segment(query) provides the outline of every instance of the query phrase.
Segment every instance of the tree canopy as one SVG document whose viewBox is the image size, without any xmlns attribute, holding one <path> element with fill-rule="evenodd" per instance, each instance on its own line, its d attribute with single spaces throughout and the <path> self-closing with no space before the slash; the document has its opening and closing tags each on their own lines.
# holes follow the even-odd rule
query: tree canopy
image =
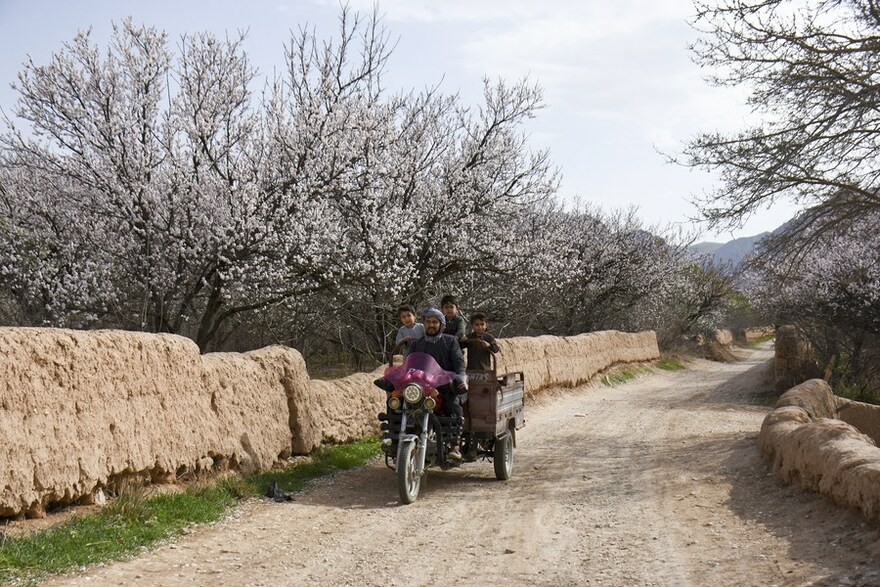
<svg viewBox="0 0 880 587">
<path fill-rule="evenodd" d="M 717 85 L 746 87 L 750 92 L 749 103 L 758 121 L 750 128 L 729 135 L 710 131 L 696 136 L 685 148 L 683 163 L 719 171 L 723 185 L 700 201 L 702 213 L 714 228 L 736 226 L 753 213 L 783 198 L 798 203 L 806 212 L 789 227 L 788 235 L 808 235 L 811 243 L 880 207 L 878 179 L 880 172 L 880 110 L 877 105 L 880 85 L 880 12 L 876 0 L 824 0 L 816 3 L 793 0 L 723 0 L 710 3 L 697 1 L 695 26 L 705 34 L 692 46 L 696 62 L 712 74 L 711 81 Z"/>
<path fill-rule="evenodd" d="M 284 70 L 264 80 L 247 59 L 243 35 L 219 39 L 208 33 L 187 34 L 173 46 L 164 32 L 128 21 L 116 25 L 109 47 L 100 48 L 82 31 L 43 64 L 26 61 L 15 85 L 20 99 L 0 135 L 0 319 L 8 324 L 119 328 L 181 334 L 193 338 L 202 350 L 245 349 L 277 342 L 323 351 L 338 349 L 363 357 L 381 357 L 396 326 L 396 305 L 436 303 L 442 293 L 458 293 L 465 310 L 489 311 L 506 334 L 572 334 L 602 328 L 638 329 L 676 324 L 675 332 L 712 325 L 724 300 L 704 297 L 710 282 L 699 280 L 683 243 L 652 234 L 632 215 L 565 206 L 558 196 L 559 173 L 546 151 L 531 148 L 524 125 L 544 107 L 541 89 L 528 81 L 483 80 L 483 100 L 474 106 L 430 86 L 421 91 L 388 92 L 382 81 L 392 50 L 376 12 L 364 15 L 342 8 L 336 35 L 326 41 L 305 27 L 290 37 Z"/>
</svg>

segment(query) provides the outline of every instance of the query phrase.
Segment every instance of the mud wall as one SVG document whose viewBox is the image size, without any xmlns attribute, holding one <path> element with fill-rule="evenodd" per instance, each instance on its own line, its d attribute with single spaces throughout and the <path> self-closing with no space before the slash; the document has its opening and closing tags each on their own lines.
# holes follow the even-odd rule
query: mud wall
<svg viewBox="0 0 880 587">
<path fill-rule="evenodd" d="M 202 356 L 194 343 L 184 337 L 113 331 L 82 331 L 28 328 L 0 328 L 0 428 L 4 439 L 0 448 L 0 517 L 26 513 L 33 518 L 41 516 L 46 506 L 86 499 L 98 488 L 110 488 L 126 479 L 174 481 L 179 473 L 230 467 L 247 471 L 264 469 L 291 453 L 288 400 L 290 388 L 306 388 L 308 381 L 304 362 L 298 352 L 277 346 L 242 354 L 219 353 Z"/>
<path fill-rule="evenodd" d="M 721 345 L 728 346 L 733 344 L 735 339 L 733 332 L 730 330 L 724 329 L 726 330 L 717 330 L 713 332 L 713 339 L 716 343 Z"/>
<path fill-rule="evenodd" d="M 775 336 L 776 329 L 771 326 L 766 327 L 756 328 L 749 328 L 742 331 L 742 335 L 745 341 L 749 342 L 770 336 Z"/>
<path fill-rule="evenodd" d="M 41 517 L 48 506 L 92 499 L 97 490 L 112 489 L 127 480 L 142 482 L 173 482 L 181 475 L 228 468 L 245 471 L 263 470 L 292 453 L 307 454 L 325 442 L 345 442 L 379 431 L 375 414 L 384 408 L 384 394 L 371 383 L 382 371 L 329 381 L 310 380 L 300 353 L 277 345 L 247 353 L 214 353 L 200 356 L 196 345 L 184 337 L 115 331 L 83 331 L 31 328 L 0 328 L 0 470 L 0 517 L 22 515 Z M 616 363 L 653 360 L 659 356 L 655 333 L 598 332 L 572 337 L 515 338 L 498 341 L 501 349 L 499 371 L 524 371 L 528 394 L 550 385 L 575 386 Z"/>
<path fill-rule="evenodd" d="M 789 325 L 778 326 L 776 333 L 774 368 L 774 383 L 777 391 L 782 392 L 810 379 L 821 377 L 821 371 L 813 356 L 812 348 L 808 341 L 800 334 L 795 326 Z"/>
<path fill-rule="evenodd" d="M 379 423 L 375 416 L 385 409 L 385 393 L 373 385 L 372 381 L 383 374 L 381 368 L 371 373 L 358 373 L 339 379 L 326 381 L 311 380 L 308 387 L 297 391 L 294 395 L 295 408 L 291 420 L 293 449 L 296 454 L 308 454 L 324 443 L 345 442 L 379 433 Z"/>
<path fill-rule="evenodd" d="M 516 337 L 498 340 L 499 350 L 497 368 L 498 372 L 522 371 L 525 379 L 527 395 L 547 386 L 563 386 L 572 387 L 588 381 L 598 373 L 617 363 L 650 361 L 659 358 L 656 334 L 652 331 L 637 333 L 625 333 L 614 331 L 601 331 L 569 337 L 540 336 L 536 337 Z"/>
<path fill-rule="evenodd" d="M 837 411 L 836 418 L 850 424 L 864 434 L 870 437 L 876 444 L 880 445 L 880 406 L 855 401 L 835 396 L 837 407 Z"/>
<path fill-rule="evenodd" d="M 836 397 L 827 383 L 820 379 L 811 379 L 789 390 L 779 398 L 775 410 L 766 416 L 762 425 L 759 441 L 762 452 L 770 462 L 773 471 L 780 479 L 829 496 L 841 505 L 859 507 L 868 518 L 880 518 L 880 449 L 876 445 L 879 430 L 876 422 L 880 421 L 880 408 Z"/>
</svg>

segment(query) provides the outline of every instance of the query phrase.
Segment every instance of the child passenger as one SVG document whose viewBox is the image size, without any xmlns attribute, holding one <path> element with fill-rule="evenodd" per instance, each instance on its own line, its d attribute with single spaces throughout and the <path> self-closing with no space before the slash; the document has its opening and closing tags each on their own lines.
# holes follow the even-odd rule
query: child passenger
<svg viewBox="0 0 880 587">
<path fill-rule="evenodd" d="M 446 323 L 443 333 L 451 335 L 461 342 L 464 338 L 466 334 L 466 323 L 464 318 L 459 312 L 458 303 L 456 297 L 452 295 L 444 295 L 441 299 L 441 309 L 445 317 Z"/>
<path fill-rule="evenodd" d="M 461 343 L 462 347 L 467 349 L 467 370 L 492 370 L 492 354 L 498 353 L 499 349 L 493 336 L 487 333 L 488 323 L 486 315 L 482 313 L 474 313 L 470 321 L 472 331 Z"/>
<path fill-rule="evenodd" d="M 423 324 L 416 322 L 416 312 L 412 305 L 405 305 L 398 308 L 398 316 L 402 325 L 398 330 L 395 340 L 395 345 L 402 345 L 404 348 L 404 352 L 408 351 L 411 342 L 425 336 L 425 330 Z"/>
<path fill-rule="evenodd" d="M 412 342 L 425 336 L 424 324 L 416 323 L 416 312 L 412 305 L 404 305 L 399 307 L 397 311 L 399 319 L 402 325 L 398 329 L 395 339 L 395 349 L 400 345 L 403 355 L 407 355 Z M 383 377 L 379 377 L 373 381 L 374 385 L 389 393 L 394 391 L 394 387 L 388 380 Z"/>
</svg>

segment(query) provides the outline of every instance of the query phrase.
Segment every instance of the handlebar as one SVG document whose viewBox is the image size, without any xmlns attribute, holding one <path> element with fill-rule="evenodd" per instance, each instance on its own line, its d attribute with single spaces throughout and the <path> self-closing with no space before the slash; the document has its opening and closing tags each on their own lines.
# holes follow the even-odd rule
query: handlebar
<svg viewBox="0 0 880 587">
<path fill-rule="evenodd" d="M 391 349 L 389 353 L 389 357 L 388 364 L 389 367 L 393 367 L 394 356 L 398 353 L 396 352 L 403 347 L 405 343 L 402 341 L 395 344 Z"/>
</svg>

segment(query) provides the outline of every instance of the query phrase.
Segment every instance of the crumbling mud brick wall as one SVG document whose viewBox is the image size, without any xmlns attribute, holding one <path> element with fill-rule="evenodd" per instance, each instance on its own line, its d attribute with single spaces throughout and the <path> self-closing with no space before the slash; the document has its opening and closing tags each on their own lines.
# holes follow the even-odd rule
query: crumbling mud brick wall
<svg viewBox="0 0 880 587">
<path fill-rule="evenodd" d="M 307 372 L 298 352 L 276 346 L 245 354 L 210 354 L 201 357 L 195 343 L 183 337 L 115 331 L 83 331 L 31 328 L 0 328 L 0 464 L 0 516 L 41 516 L 48 505 L 87 500 L 99 488 L 110 488 L 126 479 L 136 478 L 162 482 L 173 481 L 179 473 L 230 467 L 246 471 L 264 469 L 291 452 L 287 387 L 307 387 Z"/>
<path fill-rule="evenodd" d="M 728 346 L 733 344 L 735 340 L 734 334 L 731 330 L 726 329 L 722 330 L 716 330 L 712 333 L 714 342 L 721 345 Z"/>
<path fill-rule="evenodd" d="M 743 337 L 746 342 L 749 342 L 770 336 L 775 336 L 775 328 L 771 326 L 766 327 L 744 329 L 743 333 Z"/>
<path fill-rule="evenodd" d="M 783 392 L 802 382 L 821 376 L 821 372 L 814 358 L 811 345 L 798 331 L 796 327 L 791 325 L 778 326 L 776 331 L 774 369 L 774 379 L 775 387 L 778 392 Z"/>
<path fill-rule="evenodd" d="M 292 394 L 291 430 L 294 453 L 306 455 L 324 443 L 345 442 L 379 433 L 379 422 L 375 416 L 385 409 L 385 392 L 372 384 L 373 380 L 382 375 L 383 369 L 381 368 L 372 373 L 358 373 L 339 379 L 325 381 L 312 379 L 307 387 L 296 391 Z"/>
<path fill-rule="evenodd" d="M 567 337 L 540 336 L 536 337 L 514 337 L 497 341 L 501 352 L 497 355 L 499 372 L 524 371 L 527 395 L 547 386 L 572 387 L 588 381 L 604 370 L 617 363 L 643 362 L 660 358 L 656 335 L 653 331 L 634 333 L 626 333 L 614 331 L 602 331 Z"/>
<path fill-rule="evenodd" d="M 767 337 L 771 337 L 775 336 L 776 329 L 772 326 L 765 327 L 758 327 L 734 330 L 733 333 L 734 341 L 738 343 L 745 344 Z"/>
<path fill-rule="evenodd" d="M 787 483 L 793 483 L 828 496 L 841 505 L 858 507 L 868 518 L 880 518 L 880 448 L 876 447 L 877 423 L 880 418 L 880 408 L 836 397 L 827 383 L 820 379 L 811 379 L 785 392 L 779 399 L 774 410 L 763 421 L 759 441 L 762 452 L 771 464 L 774 474 Z M 863 423 L 870 431 L 870 436 L 865 430 L 857 428 L 852 423 Z"/>
<path fill-rule="evenodd" d="M 837 405 L 837 411 L 836 418 L 850 424 L 864 434 L 870 437 L 876 444 L 880 445 L 880 406 L 869 404 L 835 396 L 835 400 Z"/>
</svg>

